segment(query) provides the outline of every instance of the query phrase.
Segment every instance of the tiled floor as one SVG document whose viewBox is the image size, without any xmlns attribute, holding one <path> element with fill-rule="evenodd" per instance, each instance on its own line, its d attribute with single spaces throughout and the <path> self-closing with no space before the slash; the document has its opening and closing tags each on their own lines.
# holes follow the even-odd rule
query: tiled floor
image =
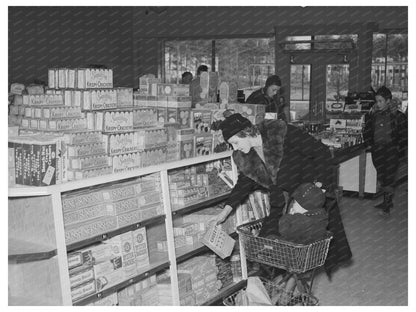
<svg viewBox="0 0 416 312">
<path fill-rule="evenodd" d="M 321 306 L 351 306 L 355 305 L 364 306 L 375 306 L 408 305 L 408 184 L 406 180 L 396 187 L 393 210 L 389 219 L 384 219 L 377 214 L 377 209 L 373 208 L 374 204 L 380 202 L 381 198 L 375 200 L 344 197 L 340 206 L 345 228 L 353 254 L 353 261 L 349 266 L 340 268 L 333 273 L 332 280 L 328 279 L 325 273 L 320 273 L 315 279 L 313 290 L 314 295 L 319 298 Z"/>
</svg>

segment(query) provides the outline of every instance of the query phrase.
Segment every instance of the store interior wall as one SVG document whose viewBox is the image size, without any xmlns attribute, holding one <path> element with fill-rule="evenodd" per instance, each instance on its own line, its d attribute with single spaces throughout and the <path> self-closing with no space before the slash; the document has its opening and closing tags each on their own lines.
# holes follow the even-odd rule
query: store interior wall
<svg viewBox="0 0 416 312">
<path fill-rule="evenodd" d="M 103 64 L 114 69 L 114 86 L 138 86 L 138 76 L 147 73 L 158 74 L 159 65 L 161 61 L 160 40 L 167 37 L 192 38 L 251 36 L 273 34 L 275 29 L 300 25 L 346 25 L 350 24 L 365 25 L 372 22 L 377 24 L 379 29 L 407 29 L 408 19 L 408 8 L 404 6 L 400 7 L 279 7 L 92 7 L 9 7 L 9 82 L 31 83 L 35 78 L 47 82 L 47 69 L 53 67 L 78 67 L 90 64 Z M 368 69 L 363 68 L 363 75 L 368 75 Z M 365 59 L 358 62 L 368 62 L 368 54 Z M 357 80 L 356 85 L 363 84 Z M 369 49 L 365 47 L 359 47 L 359 49 Z"/>
</svg>

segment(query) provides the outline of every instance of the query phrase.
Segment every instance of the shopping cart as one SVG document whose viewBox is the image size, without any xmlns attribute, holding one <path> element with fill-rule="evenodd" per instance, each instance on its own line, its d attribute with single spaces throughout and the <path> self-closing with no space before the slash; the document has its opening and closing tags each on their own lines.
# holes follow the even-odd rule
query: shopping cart
<svg viewBox="0 0 416 312">
<path fill-rule="evenodd" d="M 287 305 L 294 301 L 306 305 L 317 305 L 318 301 L 311 293 L 316 268 L 322 267 L 326 259 L 330 242 L 332 238 L 332 233 L 328 232 L 324 238 L 306 245 L 298 244 L 281 240 L 274 240 L 262 237 L 258 237 L 264 219 L 260 219 L 237 227 L 237 231 L 243 247 L 246 259 L 250 261 L 265 264 L 269 266 L 285 270 L 286 272 L 281 281 L 269 281 L 268 284 L 273 284 L 272 288 L 282 290 L 285 283 L 292 277 L 296 280 L 296 291 L 293 292 L 293 296 L 290 294 L 284 294 L 285 300 L 276 303 Z M 231 301 L 231 296 L 224 300 L 224 304 Z M 286 298 L 292 296 L 294 298 Z"/>
</svg>

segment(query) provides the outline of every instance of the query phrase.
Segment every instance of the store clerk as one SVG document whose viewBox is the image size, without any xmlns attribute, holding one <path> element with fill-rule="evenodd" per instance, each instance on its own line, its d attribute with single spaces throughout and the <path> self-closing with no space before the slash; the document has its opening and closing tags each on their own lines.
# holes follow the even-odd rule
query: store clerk
<svg viewBox="0 0 416 312">
<path fill-rule="evenodd" d="M 255 91 L 247 98 L 246 102 L 252 104 L 262 104 L 266 106 L 265 109 L 266 112 L 272 112 L 277 113 L 277 119 L 281 119 L 289 123 L 290 117 L 289 108 L 286 104 L 279 99 L 281 98 L 285 99 L 281 96 L 279 98 L 281 86 L 281 80 L 279 76 L 275 75 L 272 75 L 267 78 L 264 89 L 263 87 Z"/>
</svg>

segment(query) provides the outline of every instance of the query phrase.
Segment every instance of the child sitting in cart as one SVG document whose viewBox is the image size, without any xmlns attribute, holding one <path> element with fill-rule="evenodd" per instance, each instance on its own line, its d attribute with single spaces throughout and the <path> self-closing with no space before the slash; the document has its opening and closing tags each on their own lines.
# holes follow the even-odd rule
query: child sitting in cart
<svg viewBox="0 0 416 312">
<path fill-rule="evenodd" d="M 288 209 L 288 213 L 283 215 L 279 220 L 278 235 L 272 234 L 266 237 L 270 239 L 276 239 L 306 245 L 318 240 L 322 239 L 326 236 L 328 223 L 328 215 L 324 208 L 326 197 L 324 191 L 319 187 L 319 183 L 303 183 L 292 194 L 293 199 L 289 205 Z M 296 280 L 292 275 L 288 280 L 285 286 L 285 294 L 291 294 L 296 286 Z M 284 299 L 280 298 L 278 304 L 287 304 Z M 288 301 L 291 296 L 286 296 Z"/>
</svg>

